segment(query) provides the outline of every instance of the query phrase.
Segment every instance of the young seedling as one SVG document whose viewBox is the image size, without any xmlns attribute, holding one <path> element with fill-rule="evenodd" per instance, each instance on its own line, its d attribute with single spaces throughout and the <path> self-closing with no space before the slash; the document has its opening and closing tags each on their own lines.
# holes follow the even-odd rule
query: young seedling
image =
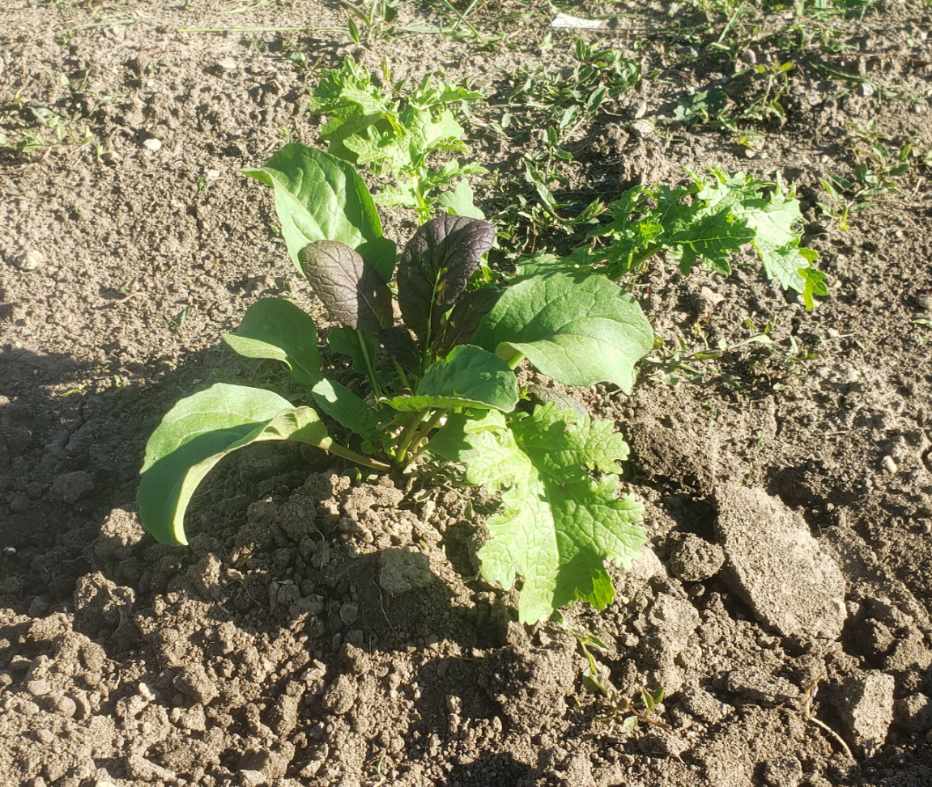
<svg viewBox="0 0 932 787">
<path fill-rule="evenodd" d="M 825 275 L 815 267 L 817 251 L 803 246 L 798 228 L 802 218 L 798 199 L 780 182 L 770 184 L 743 173 L 732 175 L 713 168 L 706 177 L 695 176 L 687 186 L 675 188 L 664 186 L 637 186 L 623 193 L 619 199 L 608 205 L 606 213 L 612 219 L 591 232 L 589 242 L 563 259 L 543 254 L 523 264 L 524 276 L 559 270 L 585 276 L 594 268 L 617 280 L 643 271 L 649 262 L 661 254 L 675 260 L 684 275 L 698 265 L 727 276 L 742 252 L 749 251 L 759 260 L 768 279 L 800 294 L 807 309 L 813 309 L 815 297 L 828 294 Z"/>
<path fill-rule="evenodd" d="M 514 369 L 525 360 L 542 375 L 569 386 L 607 381 L 630 392 L 637 363 L 653 347 L 653 334 L 637 303 L 602 274 L 579 281 L 557 271 L 504 287 L 485 284 L 481 259 L 494 243 L 493 225 L 470 217 L 441 215 L 421 225 L 399 255 L 383 234 L 373 200 L 353 167 L 347 161 L 292 143 L 248 175 L 271 187 L 289 255 L 323 304 L 334 326 L 326 333 L 329 350 L 348 356 L 365 381 L 354 386 L 319 349 L 317 328 L 311 318 L 287 300 L 268 298 L 255 303 L 225 342 L 241 356 L 282 362 L 306 395 L 295 404 L 268 390 L 221 383 L 181 400 L 167 414 L 148 442 L 138 498 L 142 524 L 160 542 L 185 544 L 184 515 L 196 487 L 225 455 L 257 441 L 289 440 L 307 444 L 376 471 L 389 472 L 409 468 L 421 451 L 464 468 L 466 482 L 501 495 L 501 510 L 487 522 L 488 538 L 478 554 L 483 579 L 509 589 L 519 582 L 518 619 L 531 623 L 547 618 L 560 606 L 579 599 L 603 609 L 615 596 L 605 561 L 628 564 L 644 540 L 640 504 L 630 496 L 619 496 L 618 474 L 629 449 L 612 423 L 551 404 L 528 406 Z M 401 321 L 395 319 L 391 281 Z"/>
<path fill-rule="evenodd" d="M 339 68 L 328 71 L 315 89 L 310 104 L 312 113 L 328 116 L 320 134 L 329 143 L 328 152 L 389 181 L 375 197 L 377 204 L 414 209 L 421 223 L 440 210 L 450 214 L 484 218 L 474 203 L 468 177 L 486 172 L 475 163 L 462 163 L 448 154 L 467 154 L 468 149 L 463 141 L 462 110 L 466 103 L 481 99 L 481 94 L 461 86 L 425 78 L 413 91 L 407 92 L 403 82 L 393 82 L 387 70 L 383 75 L 384 88 L 379 86 L 368 71 L 348 57 Z M 438 164 L 437 159 L 445 155 L 446 160 Z"/>
</svg>

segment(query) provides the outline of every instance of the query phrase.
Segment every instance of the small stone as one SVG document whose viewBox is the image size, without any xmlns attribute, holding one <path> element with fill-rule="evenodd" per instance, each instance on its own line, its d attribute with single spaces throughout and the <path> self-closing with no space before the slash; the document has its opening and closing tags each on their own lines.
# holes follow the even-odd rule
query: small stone
<svg viewBox="0 0 932 787">
<path fill-rule="evenodd" d="M 812 535 L 801 516 L 761 489 L 726 483 L 715 491 L 719 513 L 714 527 L 727 557 L 722 576 L 733 592 L 748 604 L 758 619 L 788 637 L 838 639 L 847 617 L 844 577 L 835 562 Z"/>
<path fill-rule="evenodd" d="M 12 675 L 8 672 L 0 672 L 0 689 L 3 689 L 9 686 L 13 683 L 13 679 Z"/>
<path fill-rule="evenodd" d="M 51 686 L 47 680 L 43 679 L 30 680 L 26 685 L 26 689 L 32 696 L 37 697 L 44 696 L 50 693 L 51 689 Z"/>
<path fill-rule="evenodd" d="M 59 714 L 69 718 L 74 717 L 77 711 L 77 705 L 71 697 L 63 696 L 57 700 L 54 706 L 55 709 Z"/>
<path fill-rule="evenodd" d="M 915 671 L 924 672 L 932 666 L 932 652 L 926 644 L 923 634 L 917 630 L 912 630 L 905 637 L 896 641 L 886 658 L 884 664 L 885 669 L 897 672 L 908 672 Z"/>
<path fill-rule="evenodd" d="M 637 119 L 630 127 L 642 137 L 649 137 L 654 136 L 656 132 L 656 128 L 653 122 L 649 119 L 645 118 Z"/>
<path fill-rule="evenodd" d="M 154 137 L 149 137 L 142 142 L 143 147 L 148 151 L 152 153 L 156 153 L 160 150 L 162 146 L 162 141 Z"/>
<path fill-rule="evenodd" d="M 425 587 L 431 583 L 433 579 L 427 558 L 422 553 L 401 549 L 386 549 L 380 555 L 379 585 L 383 590 L 394 595 L 398 595 L 413 590 Z"/>
<path fill-rule="evenodd" d="M 932 701 L 924 694 L 918 692 L 896 701 L 894 710 L 897 726 L 911 732 L 922 732 L 932 729 Z"/>
<path fill-rule="evenodd" d="M 764 763 L 763 773 L 764 783 L 769 787 L 797 787 L 803 778 L 804 773 L 802 764 L 797 757 L 791 755 L 769 760 Z"/>
<path fill-rule="evenodd" d="M 697 582 L 711 578 L 721 569 L 725 558 L 724 552 L 720 546 L 709 542 L 693 534 L 684 534 L 675 540 L 669 554 L 669 561 L 670 569 L 674 576 L 684 581 Z"/>
<path fill-rule="evenodd" d="M 44 728 L 36 731 L 35 737 L 38 742 L 45 745 L 51 745 L 55 740 L 55 735 L 50 731 Z"/>
<path fill-rule="evenodd" d="M 165 782 L 174 783 L 176 779 L 175 773 L 163 767 L 158 765 L 139 755 L 131 755 L 126 758 L 126 769 L 131 777 L 143 782 L 161 781 Z"/>
<path fill-rule="evenodd" d="M 150 702 L 154 700 L 156 696 L 152 689 L 144 682 L 140 682 L 137 688 L 137 692 L 142 698 L 148 702 Z"/>
<path fill-rule="evenodd" d="M 67 503 L 74 503 L 94 490 L 94 480 L 90 473 L 83 471 L 74 471 L 58 476 L 51 485 L 51 495 Z"/>
<path fill-rule="evenodd" d="M 28 249 L 14 260 L 14 264 L 22 270 L 27 271 L 35 270 L 43 266 L 46 262 L 46 258 L 43 253 L 36 249 Z"/>
<path fill-rule="evenodd" d="M 724 299 L 723 295 L 706 286 L 700 288 L 697 300 L 698 311 L 700 315 L 706 315 L 711 313 Z"/>
<path fill-rule="evenodd" d="M 725 680 L 725 685 L 728 691 L 744 698 L 752 703 L 764 706 L 774 706 L 787 703 L 798 697 L 799 693 L 798 687 L 786 679 L 768 674 L 757 668 L 739 668 L 728 673 Z"/>
<path fill-rule="evenodd" d="M 932 314 L 932 294 L 927 293 L 919 296 L 917 299 L 917 304 L 922 311 Z"/>
<path fill-rule="evenodd" d="M 266 784 L 267 780 L 264 774 L 256 770 L 244 769 L 239 771 L 239 774 L 242 780 L 245 785 L 261 785 Z"/>
<path fill-rule="evenodd" d="M 666 576 L 666 570 L 654 551 L 648 546 L 644 546 L 638 552 L 631 564 L 625 572 L 625 577 L 639 580 L 646 581 L 656 576 Z"/>
<path fill-rule="evenodd" d="M 39 713 L 40 709 L 39 705 L 34 702 L 27 700 L 19 702 L 18 709 L 21 715 L 29 717 Z"/>
<path fill-rule="evenodd" d="M 840 688 L 838 699 L 839 707 L 839 716 L 850 739 L 866 756 L 872 756 L 885 742 L 894 714 L 894 695 L 895 681 L 892 676 L 878 671 L 867 671 L 845 681 Z"/>
<path fill-rule="evenodd" d="M 356 683 L 346 674 L 339 676 L 326 690 L 323 697 L 323 703 L 326 708 L 336 715 L 343 715 L 349 712 L 354 706 L 357 694 Z"/>
<path fill-rule="evenodd" d="M 182 694 L 202 705 L 208 705 L 218 694 L 218 690 L 207 674 L 203 666 L 195 664 L 183 668 L 175 678 L 173 682 L 174 688 Z"/>
<path fill-rule="evenodd" d="M 341 605 L 339 612 L 340 618 L 344 625 L 352 625 L 358 618 L 359 609 L 357 604 L 348 602 Z"/>
<path fill-rule="evenodd" d="M 882 460 L 882 463 L 885 470 L 892 475 L 896 474 L 898 470 L 898 467 L 894 459 L 891 455 L 885 455 Z"/>
<path fill-rule="evenodd" d="M 179 716 L 178 723 L 181 728 L 195 732 L 204 732 L 206 729 L 206 716 L 203 706 L 199 705 L 194 705 Z"/>
<path fill-rule="evenodd" d="M 214 169 L 207 169 L 205 172 L 205 179 L 209 182 L 215 181 L 221 177 L 221 174 L 220 170 Z"/>
<path fill-rule="evenodd" d="M 237 60 L 231 57 L 227 57 L 218 61 L 217 66 L 220 70 L 224 72 L 229 72 L 237 70 Z"/>
</svg>

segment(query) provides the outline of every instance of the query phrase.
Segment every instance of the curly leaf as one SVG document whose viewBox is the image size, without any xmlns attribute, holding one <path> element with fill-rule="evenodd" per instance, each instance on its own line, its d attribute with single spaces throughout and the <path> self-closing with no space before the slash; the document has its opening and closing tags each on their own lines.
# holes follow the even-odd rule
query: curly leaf
<svg viewBox="0 0 932 787">
<path fill-rule="evenodd" d="M 518 400 L 518 388 L 516 376 L 506 363 L 495 355 L 475 346 L 461 345 L 450 352 L 447 357 L 433 364 L 426 372 L 413 396 L 398 396 L 389 400 L 389 405 L 398 411 L 416 411 L 434 408 L 443 409 L 463 408 L 492 409 L 508 412 L 513 410 Z"/>
<path fill-rule="evenodd" d="M 492 247 L 495 237 L 494 227 L 485 221 L 455 216 L 440 216 L 419 227 L 400 258 L 398 268 L 398 300 L 405 323 L 426 345 L 437 335 L 444 314 L 465 290 L 470 277 L 479 268 L 481 256 Z"/>
<path fill-rule="evenodd" d="M 340 241 L 357 250 L 367 262 L 373 265 L 386 282 L 391 278 L 395 252 L 393 243 L 382 237 L 381 223 L 371 195 L 352 165 L 326 153 L 295 143 L 289 143 L 282 148 L 260 168 L 245 170 L 245 175 L 273 188 L 277 213 L 290 258 L 300 272 L 299 252 L 309 243 L 322 240 Z"/>
<path fill-rule="evenodd" d="M 339 324 L 369 333 L 374 333 L 392 323 L 391 294 L 386 284 L 375 270 L 368 266 L 360 255 L 344 243 L 324 240 L 311 243 L 302 249 L 298 258 L 315 293 L 323 303 L 331 319 Z"/>
<path fill-rule="evenodd" d="M 508 589 L 521 577 L 518 609 L 520 621 L 531 624 L 548 618 L 557 608 L 576 600 L 583 600 L 602 610 L 614 599 L 614 588 L 604 564 L 609 560 L 627 567 L 646 539 L 640 524 L 643 508 L 631 496 L 617 498 L 617 475 L 594 479 L 588 470 L 617 473 L 619 461 L 627 457 L 627 446 L 611 425 L 546 405 L 510 418 L 510 428 L 502 414 L 492 410 L 481 420 L 455 414 L 430 442 L 430 451 L 443 458 L 464 464 L 468 482 L 502 494 L 502 510 L 487 523 L 488 539 L 478 554 L 483 578 Z"/>
<path fill-rule="evenodd" d="M 563 272 L 529 278 L 507 289 L 482 322 L 473 342 L 495 353 L 513 363 L 523 355 L 541 372 L 564 384 L 584 386 L 603 381 L 612 382 L 629 393 L 635 380 L 635 365 L 653 346 L 652 330 L 636 301 L 603 276 L 594 274 L 578 282 Z"/>
<path fill-rule="evenodd" d="M 239 327 L 233 332 L 224 334 L 223 339 L 238 354 L 247 358 L 278 360 L 287 366 L 296 382 L 306 385 L 313 385 L 320 377 L 320 358 L 317 346 L 317 334 L 316 327 L 311 317 L 291 302 L 277 298 L 264 298 L 249 307 Z"/>
<path fill-rule="evenodd" d="M 183 523 L 186 509 L 198 485 L 215 465 L 228 454 L 254 442 L 276 440 L 292 440 L 327 450 L 331 442 L 325 427 L 314 410 L 308 407 L 293 407 L 287 400 L 270 391 L 226 384 L 216 384 L 205 390 L 180 400 L 165 416 L 148 440 L 137 499 L 140 518 L 146 530 L 161 543 L 187 544 Z"/>
</svg>

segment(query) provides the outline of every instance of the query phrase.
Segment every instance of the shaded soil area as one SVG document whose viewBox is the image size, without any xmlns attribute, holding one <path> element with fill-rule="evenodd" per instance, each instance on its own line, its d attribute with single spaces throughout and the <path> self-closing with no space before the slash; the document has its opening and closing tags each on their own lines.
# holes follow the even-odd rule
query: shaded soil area
<svg viewBox="0 0 932 787">
<path fill-rule="evenodd" d="M 839 4 L 834 15 L 771 7 L 726 15 L 717 4 L 582 3 L 571 12 L 612 20 L 586 40 L 624 53 L 641 64 L 641 83 L 564 140 L 571 159 L 554 158 L 540 132 L 553 104 L 528 101 L 520 80 L 566 81 L 573 68 L 573 33 L 548 28 L 554 12 L 542 4 L 479 2 L 463 22 L 444 4 L 404 3 L 385 33 L 353 45 L 339 3 L 294 2 L 82 3 L 6 2 L 0 10 L 0 783 L 30 785 L 516 785 L 915 786 L 932 784 L 932 233 L 929 7 L 923 2 Z M 626 485 L 645 501 L 650 546 L 630 571 L 613 570 L 618 598 L 603 614 L 571 606 L 560 624 L 520 626 L 509 594 L 478 581 L 474 552 L 495 501 L 476 497 L 446 476 L 377 478 L 298 449 L 258 446 L 230 459 L 206 484 L 189 516 L 190 549 L 162 547 L 143 533 L 133 506 L 145 438 L 176 398 L 213 382 L 255 379 L 255 366 L 232 356 L 218 340 L 260 296 L 285 295 L 319 317 L 322 311 L 287 261 L 268 196 L 239 175 L 289 138 L 318 144 L 318 120 L 307 113 L 308 86 L 349 52 L 373 69 L 386 61 L 397 77 L 417 78 L 432 69 L 484 91 L 468 132 L 474 158 L 491 172 L 476 185 L 477 201 L 501 229 L 503 266 L 519 251 L 567 243 L 566 225 L 515 205 L 536 198 L 524 165 L 550 166 L 549 184 L 565 215 L 638 182 L 675 182 L 712 164 L 787 180 L 803 199 L 807 243 L 818 250 L 833 292 L 812 314 L 746 268 L 725 279 L 658 266 L 633 288 L 663 342 L 630 398 L 602 385 L 574 393 L 593 415 L 614 420 L 633 448 Z M 388 232 L 411 229 L 408 216 L 387 213 Z M 784 76 L 754 69 L 792 61 Z M 738 344 L 765 331 L 771 343 Z"/>
</svg>

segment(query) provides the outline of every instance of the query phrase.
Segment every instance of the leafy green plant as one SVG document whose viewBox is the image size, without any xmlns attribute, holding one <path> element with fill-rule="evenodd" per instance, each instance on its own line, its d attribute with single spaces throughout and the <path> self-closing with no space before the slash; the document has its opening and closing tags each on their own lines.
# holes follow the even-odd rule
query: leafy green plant
<svg viewBox="0 0 932 787">
<path fill-rule="evenodd" d="M 802 218 L 798 199 L 780 182 L 770 184 L 743 173 L 731 175 L 713 168 L 706 177 L 695 176 L 689 184 L 675 188 L 664 186 L 635 186 L 607 206 L 608 221 L 591 232 L 589 242 L 564 259 L 542 254 L 523 265 L 525 276 L 556 270 L 586 275 L 595 268 L 616 279 L 642 271 L 649 261 L 662 254 L 675 260 L 685 275 L 698 265 L 727 276 L 741 253 L 749 252 L 760 261 L 767 278 L 785 288 L 799 293 L 808 309 L 814 308 L 814 297 L 827 295 L 825 275 L 815 267 L 817 252 L 802 245 L 798 227 Z"/>
<path fill-rule="evenodd" d="M 462 466 L 467 482 L 501 495 L 502 508 L 488 523 L 488 538 L 479 553 L 482 577 L 507 589 L 520 582 L 518 610 L 521 621 L 538 622 L 569 601 L 585 600 L 601 610 L 615 595 L 605 561 L 628 564 L 644 540 L 639 502 L 619 493 L 619 472 L 629 449 L 612 424 L 552 403 L 532 405 L 514 369 L 525 359 L 542 375 L 569 386 L 608 381 L 630 392 L 637 363 L 652 348 L 653 334 L 636 302 L 604 276 L 595 274 L 580 281 L 556 271 L 509 286 L 488 285 L 481 258 L 494 245 L 494 226 L 472 217 L 440 215 L 421 225 L 399 255 L 383 235 L 373 200 L 351 164 L 299 144 L 289 144 L 248 175 L 271 187 L 289 255 L 310 284 L 333 323 L 322 351 L 315 322 L 291 302 L 273 297 L 256 302 L 225 341 L 238 355 L 283 363 L 303 395 L 294 403 L 272 391 L 220 383 L 177 402 L 148 441 L 138 497 L 140 515 L 146 529 L 160 542 L 185 544 L 184 514 L 199 483 L 228 454 L 257 441 L 288 440 L 306 444 L 379 472 L 412 469 L 421 453 Z"/>
<path fill-rule="evenodd" d="M 389 181 L 375 196 L 377 204 L 415 209 L 419 221 L 425 221 L 439 210 L 452 214 L 483 218 L 473 202 L 473 194 L 467 178 L 485 172 L 479 165 L 461 162 L 449 154 L 466 154 L 468 149 L 463 141 L 462 106 L 481 98 L 481 94 L 461 86 L 426 78 L 407 94 L 403 82 L 393 82 L 389 73 L 383 74 L 383 87 L 379 86 L 367 70 L 349 56 L 339 68 L 329 70 L 314 90 L 310 104 L 311 112 L 328 116 L 320 135 L 328 142 L 330 153 Z M 441 164 L 435 161 L 441 156 L 448 156 Z"/>
</svg>

